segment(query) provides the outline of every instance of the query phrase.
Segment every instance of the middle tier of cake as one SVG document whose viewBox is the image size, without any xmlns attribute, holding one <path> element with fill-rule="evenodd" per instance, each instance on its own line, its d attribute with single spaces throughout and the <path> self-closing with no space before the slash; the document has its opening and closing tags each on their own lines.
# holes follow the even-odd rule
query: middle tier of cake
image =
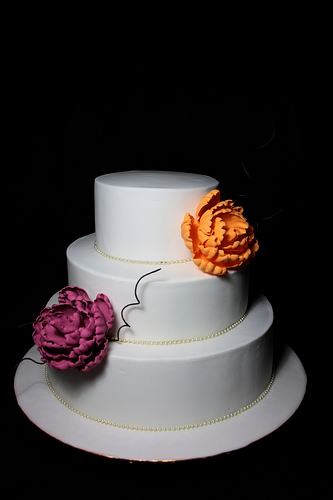
<svg viewBox="0 0 333 500">
<path fill-rule="evenodd" d="M 221 335 L 228 329 L 233 328 L 243 320 L 247 309 L 249 272 L 247 267 L 237 271 L 230 271 L 227 275 L 219 277 L 201 272 L 192 262 L 165 264 L 152 263 L 146 264 L 119 262 L 100 254 L 94 247 L 95 235 L 91 234 L 77 240 L 69 246 L 67 252 L 69 285 L 83 288 L 93 301 L 99 292 L 107 295 L 114 309 L 115 319 L 110 335 L 115 336 L 120 326 L 125 325 L 121 315 L 123 308 L 129 304 L 133 304 L 123 312 L 127 325 L 120 330 L 120 339 L 132 342 L 168 342 L 192 340 L 198 338 L 212 338 L 215 334 Z M 161 270 L 142 279 L 137 288 L 137 293 L 140 303 L 136 305 L 135 290 L 138 280 L 146 274 L 157 269 Z M 56 295 L 52 303 L 58 302 Z"/>
</svg>

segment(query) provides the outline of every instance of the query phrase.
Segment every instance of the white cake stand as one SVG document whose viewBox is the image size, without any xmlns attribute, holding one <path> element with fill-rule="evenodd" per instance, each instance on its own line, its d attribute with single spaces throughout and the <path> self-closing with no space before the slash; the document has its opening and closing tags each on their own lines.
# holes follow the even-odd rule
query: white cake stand
<svg viewBox="0 0 333 500">
<path fill-rule="evenodd" d="M 256 405 L 243 413 L 227 420 L 203 427 L 178 431 L 156 432 L 137 431 L 117 428 L 94 422 L 74 413 L 59 402 L 49 389 L 45 377 L 45 367 L 28 361 L 22 361 L 17 370 L 14 385 L 18 404 L 29 419 L 45 432 L 59 440 L 72 446 L 93 453 L 114 458 L 148 461 L 172 461 L 208 457 L 244 447 L 274 431 L 290 418 L 300 405 L 306 390 L 306 374 L 299 359 L 292 349 L 286 346 L 277 364 L 274 382 L 268 395 Z M 25 355 L 40 362 L 40 355 L 35 346 Z"/>
</svg>

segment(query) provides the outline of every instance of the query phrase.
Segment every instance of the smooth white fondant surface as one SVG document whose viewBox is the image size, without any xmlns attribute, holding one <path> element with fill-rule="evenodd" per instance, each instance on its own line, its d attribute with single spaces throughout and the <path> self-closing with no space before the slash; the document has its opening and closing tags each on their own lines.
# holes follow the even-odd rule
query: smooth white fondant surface
<svg viewBox="0 0 333 500">
<path fill-rule="evenodd" d="M 186 173 L 154 171 L 131 171 L 103 175 L 95 179 L 95 219 L 96 239 L 98 247 L 102 251 L 117 257 L 133 260 L 178 260 L 185 259 L 192 256 L 181 238 L 181 224 L 186 212 L 194 214 L 201 198 L 218 186 L 218 181 L 208 176 Z"/>
<path fill-rule="evenodd" d="M 15 377 L 15 391 L 18 403 L 29 419 L 48 434 L 74 447 L 97 454 L 131 460 L 171 461 L 206 457 L 242 448 L 274 431 L 293 415 L 302 401 L 305 392 L 307 378 L 302 364 L 296 355 L 287 345 L 277 361 L 275 380 L 269 394 L 258 404 L 238 416 L 215 424 L 193 429 L 174 432 L 141 432 L 107 426 L 82 417 L 67 408 L 56 399 L 46 384 L 44 366 L 39 366 L 29 361 L 24 361 L 19 365 Z M 35 345 L 26 354 L 26 356 L 40 361 L 40 355 Z"/>
<path fill-rule="evenodd" d="M 224 329 L 241 318 L 247 309 L 249 272 L 248 267 L 238 271 L 232 271 L 221 277 L 213 276 L 202 272 L 191 262 L 162 266 L 160 271 L 145 278 L 139 283 L 138 294 L 142 304 L 125 309 L 125 317 L 131 328 L 124 327 L 120 333 L 122 337 L 139 341 L 160 341 L 181 340 L 201 336 L 211 335 Z M 135 285 L 139 278 L 146 273 L 159 268 L 158 266 L 131 264 L 113 261 L 97 253 L 94 248 L 95 235 L 93 234 L 79 239 L 69 246 L 67 252 L 69 285 L 84 288 L 92 300 L 100 293 L 107 294 L 113 306 L 115 314 L 114 334 L 122 324 L 121 311 L 123 307 L 136 301 L 134 294 Z M 57 295 L 53 300 L 57 303 Z"/>
<path fill-rule="evenodd" d="M 76 409 L 91 416 L 105 419 L 118 424 L 134 426 L 163 427 L 188 425 L 208 421 L 239 409 L 255 400 L 266 388 L 272 373 L 272 344 L 271 327 L 273 319 L 272 309 L 266 298 L 261 296 L 250 307 L 245 321 L 231 331 L 218 338 L 186 344 L 167 346 L 147 346 L 122 344 L 114 342 L 110 343 L 107 357 L 98 367 L 87 373 L 80 373 L 75 370 L 59 371 L 49 368 L 49 378 L 54 389 L 59 396 Z"/>
</svg>

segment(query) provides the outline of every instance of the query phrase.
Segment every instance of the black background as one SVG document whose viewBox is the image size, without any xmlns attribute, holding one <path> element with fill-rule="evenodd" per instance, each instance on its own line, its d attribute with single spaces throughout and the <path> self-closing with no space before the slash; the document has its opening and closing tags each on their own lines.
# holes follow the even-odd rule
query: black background
<svg viewBox="0 0 333 500">
<path fill-rule="evenodd" d="M 2 269 L 6 295 L 7 343 L 5 350 L 8 366 L 4 374 L 8 396 L 5 401 L 6 432 L 11 444 L 5 447 L 10 485 L 14 492 L 26 487 L 34 494 L 44 494 L 50 486 L 75 479 L 73 489 L 83 485 L 87 492 L 127 485 L 137 474 L 144 482 L 143 494 L 151 489 L 151 478 L 168 486 L 181 480 L 203 492 L 218 487 L 221 495 L 241 496 L 252 493 L 260 499 L 272 494 L 297 494 L 306 498 L 323 498 L 326 480 L 324 461 L 320 444 L 325 438 L 321 410 L 319 363 L 314 355 L 314 334 L 318 325 L 318 293 L 315 282 L 316 256 L 307 250 L 315 244 L 316 220 L 312 207 L 317 204 L 320 189 L 313 180 L 320 176 L 310 154 L 312 89 L 308 79 L 309 67 L 300 60 L 298 51 L 270 53 L 269 59 L 258 56 L 226 59 L 224 49 L 212 51 L 200 47 L 139 49 L 133 44 L 129 52 L 114 46 L 104 61 L 87 61 L 74 50 L 65 59 L 62 53 L 25 49 L 23 43 L 9 76 L 8 100 L 10 111 L 8 126 L 11 156 L 3 187 L 4 219 L 9 222 L 3 247 L 8 269 Z M 212 458 L 167 464 L 132 463 L 95 456 L 72 448 L 46 435 L 31 423 L 17 406 L 12 387 L 15 365 L 32 345 L 31 324 L 52 294 L 67 284 L 66 248 L 74 239 L 94 231 L 93 183 L 96 175 L 130 169 L 174 170 L 203 173 L 218 178 L 222 195 L 243 206 L 259 240 L 260 250 L 252 264 L 251 288 L 266 294 L 274 307 L 276 336 L 288 343 L 300 357 L 308 374 L 308 389 L 301 407 L 289 421 L 274 433 L 242 450 Z"/>
</svg>

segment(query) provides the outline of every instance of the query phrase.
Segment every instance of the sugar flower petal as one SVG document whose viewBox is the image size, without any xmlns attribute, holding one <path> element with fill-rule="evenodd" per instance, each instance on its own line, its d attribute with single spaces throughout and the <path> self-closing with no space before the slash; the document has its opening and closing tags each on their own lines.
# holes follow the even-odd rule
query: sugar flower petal
<svg viewBox="0 0 333 500">
<path fill-rule="evenodd" d="M 193 239 L 195 239 L 197 232 L 198 223 L 195 220 L 189 213 L 187 213 L 184 218 L 183 222 L 181 226 L 181 234 L 187 248 L 193 252 Z"/>
<path fill-rule="evenodd" d="M 200 219 L 204 212 L 209 209 L 213 207 L 219 202 L 220 198 L 220 194 L 219 190 L 212 190 L 212 191 L 202 198 L 197 208 L 196 215 L 197 221 L 200 221 Z"/>
</svg>

